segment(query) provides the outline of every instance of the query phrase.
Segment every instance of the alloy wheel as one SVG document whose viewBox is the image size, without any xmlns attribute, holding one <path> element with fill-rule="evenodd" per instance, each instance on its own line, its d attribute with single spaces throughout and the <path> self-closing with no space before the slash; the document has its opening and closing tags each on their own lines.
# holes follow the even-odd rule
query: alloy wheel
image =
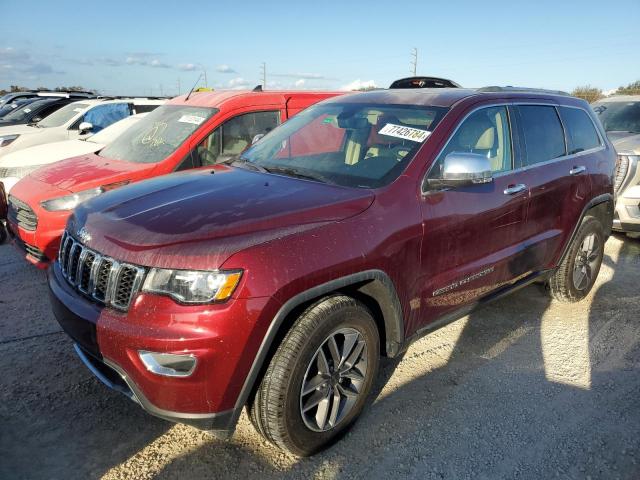
<svg viewBox="0 0 640 480">
<path fill-rule="evenodd" d="M 307 368 L 302 384 L 300 396 L 300 412 L 305 425 L 310 429 L 317 432 L 322 432 L 330 430 L 337 426 L 345 418 L 355 405 L 362 390 L 367 373 L 367 347 L 366 342 L 362 334 L 353 328 L 340 328 L 329 335 L 315 353 Z"/>
<path fill-rule="evenodd" d="M 600 243 L 596 234 L 592 233 L 585 237 L 576 255 L 573 272 L 573 282 L 576 289 L 581 291 L 587 289 L 591 284 L 594 272 L 597 268 L 600 254 Z"/>
</svg>

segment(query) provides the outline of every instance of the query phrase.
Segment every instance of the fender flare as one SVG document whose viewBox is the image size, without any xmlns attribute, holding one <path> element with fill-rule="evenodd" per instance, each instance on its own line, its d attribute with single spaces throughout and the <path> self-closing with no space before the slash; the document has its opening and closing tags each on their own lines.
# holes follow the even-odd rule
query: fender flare
<svg viewBox="0 0 640 480">
<path fill-rule="evenodd" d="M 574 227 L 568 242 L 564 246 L 561 254 L 557 263 L 557 265 L 561 265 L 572 243 L 583 220 L 591 209 L 600 205 L 607 204 L 607 208 L 606 215 L 608 220 L 610 216 L 610 220 L 607 225 L 603 225 L 605 229 L 605 234 L 608 238 L 609 234 L 610 236 L 613 219 L 615 205 L 614 200 L 614 195 L 610 193 L 604 193 L 593 198 L 585 205 L 578 221 Z"/>
<path fill-rule="evenodd" d="M 315 286 L 296 295 L 283 304 L 274 317 L 263 339 L 235 404 L 234 413 L 234 425 L 237 420 L 243 407 L 245 406 L 263 368 L 277 336 L 287 316 L 297 307 L 309 301 L 325 295 L 348 287 L 359 286 L 358 291 L 374 299 L 378 304 L 382 313 L 384 323 L 386 342 L 385 349 L 387 356 L 393 357 L 400 352 L 404 341 L 404 322 L 401 305 L 393 282 L 387 274 L 381 270 L 372 269 L 352 274 Z"/>
</svg>

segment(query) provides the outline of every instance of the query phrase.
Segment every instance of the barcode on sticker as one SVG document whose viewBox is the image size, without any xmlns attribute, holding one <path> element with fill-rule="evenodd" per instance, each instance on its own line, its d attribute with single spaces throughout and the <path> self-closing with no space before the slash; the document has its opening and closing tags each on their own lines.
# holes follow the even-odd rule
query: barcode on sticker
<svg viewBox="0 0 640 480">
<path fill-rule="evenodd" d="M 178 120 L 178 122 L 195 124 L 196 125 L 200 125 L 205 119 L 206 118 L 194 115 L 182 115 Z"/>
<path fill-rule="evenodd" d="M 424 130 L 387 123 L 378 133 L 384 135 L 391 136 L 404 139 L 409 140 L 416 142 L 423 142 L 431 133 L 430 131 Z"/>
</svg>

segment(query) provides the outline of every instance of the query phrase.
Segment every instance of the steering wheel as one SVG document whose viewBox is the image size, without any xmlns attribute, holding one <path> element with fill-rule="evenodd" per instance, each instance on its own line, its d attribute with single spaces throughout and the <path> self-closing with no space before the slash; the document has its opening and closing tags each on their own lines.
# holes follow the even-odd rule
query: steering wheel
<svg viewBox="0 0 640 480">
<path fill-rule="evenodd" d="M 198 150 L 198 156 L 200 160 L 202 166 L 207 166 L 216 164 L 217 157 L 211 151 L 201 146 Z"/>
<path fill-rule="evenodd" d="M 365 159 L 370 158 L 374 158 L 378 156 L 390 157 L 395 157 L 397 161 L 401 161 L 411 149 L 410 147 L 404 145 L 404 143 L 400 143 L 390 148 L 388 144 L 374 144 L 369 147 L 369 149 L 374 148 L 378 148 L 384 155 L 377 155 L 365 156 Z"/>
</svg>

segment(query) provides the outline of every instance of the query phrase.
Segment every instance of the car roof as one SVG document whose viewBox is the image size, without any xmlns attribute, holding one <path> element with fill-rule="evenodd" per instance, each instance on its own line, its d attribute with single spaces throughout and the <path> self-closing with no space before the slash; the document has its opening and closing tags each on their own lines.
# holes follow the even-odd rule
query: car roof
<svg viewBox="0 0 640 480">
<path fill-rule="evenodd" d="M 464 88 L 433 88 L 411 89 L 383 89 L 364 92 L 357 92 L 331 99 L 325 102 L 348 103 L 395 104 L 401 104 L 442 107 L 449 108 L 461 100 L 471 97 L 482 99 L 516 99 L 521 98 L 547 100 L 553 100 L 559 103 L 573 103 L 576 99 L 562 92 L 548 91 L 538 89 L 489 87 L 476 89 Z"/>
<path fill-rule="evenodd" d="M 162 105 L 167 101 L 163 99 L 158 99 L 138 98 L 133 97 L 129 98 L 123 98 L 113 99 L 109 98 L 103 99 L 98 98 L 88 99 L 72 99 L 74 104 L 80 104 L 87 105 L 86 109 L 87 108 L 102 104 L 121 103 L 131 103 L 135 105 Z"/>
<path fill-rule="evenodd" d="M 344 92 L 318 91 L 270 91 L 228 90 L 220 90 L 218 91 L 196 92 L 191 93 L 188 100 L 186 100 L 187 95 L 182 95 L 174 98 L 166 103 L 170 105 L 183 105 L 205 107 L 219 108 L 227 102 L 236 101 L 242 101 L 243 103 L 264 104 L 269 104 L 280 103 L 285 97 L 306 98 L 310 98 L 319 97 L 324 98 L 335 95 L 344 94 Z"/>
</svg>

